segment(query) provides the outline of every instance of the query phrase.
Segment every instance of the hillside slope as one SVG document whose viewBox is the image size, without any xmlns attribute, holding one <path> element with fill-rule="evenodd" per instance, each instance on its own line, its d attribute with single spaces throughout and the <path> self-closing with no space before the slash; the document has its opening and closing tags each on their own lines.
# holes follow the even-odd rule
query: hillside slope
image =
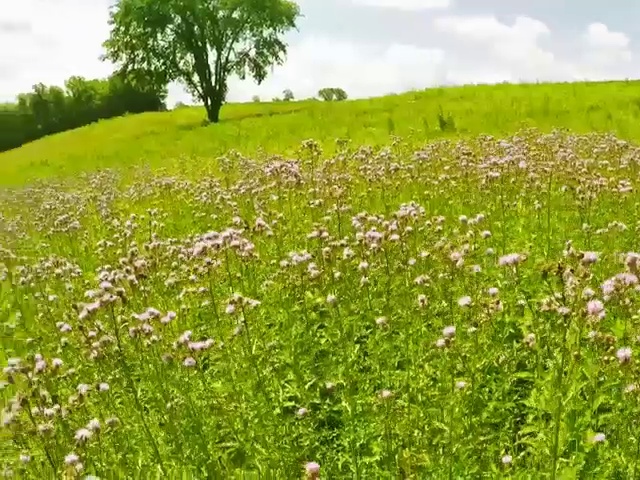
<svg viewBox="0 0 640 480">
<path fill-rule="evenodd" d="M 412 136 L 413 141 L 421 143 L 438 137 L 485 133 L 490 134 L 508 134 L 528 125 L 546 130 L 556 127 L 568 128 L 577 132 L 610 131 L 626 139 L 640 140 L 640 81 L 617 82 L 476 86 L 441 88 L 364 100 L 330 103 L 316 101 L 228 105 L 222 110 L 223 121 L 216 125 L 203 126 L 204 111 L 200 108 L 186 108 L 164 113 L 148 113 L 109 120 L 39 140 L 0 155 L 0 185 L 18 185 L 40 178 L 60 176 L 107 167 L 125 167 L 143 164 L 188 170 L 204 159 L 211 159 L 231 149 L 250 155 L 261 149 L 269 153 L 290 154 L 303 139 L 314 138 L 330 149 L 337 137 L 348 137 L 356 143 L 382 144 L 388 142 L 390 135 Z M 441 110 L 445 118 L 451 116 L 455 125 L 443 128 L 438 119 Z"/>
</svg>

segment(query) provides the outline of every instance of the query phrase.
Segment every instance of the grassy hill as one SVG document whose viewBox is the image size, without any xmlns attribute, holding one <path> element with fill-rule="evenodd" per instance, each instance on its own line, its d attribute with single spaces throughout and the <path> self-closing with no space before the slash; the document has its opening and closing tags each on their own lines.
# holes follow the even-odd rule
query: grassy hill
<svg viewBox="0 0 640 480">
<path fill-rule="evenodd" d="M 221 125 L 202 126 L 203 112 L 197 108 L 117 119 L 44 139 L 0 156 L 0 181 L 18 186 L 36 178 L 64 175 L 70 182 L 41 182 L 16 188 L 0 188 L 0 460 L 0 471 L 20 479 L 93 478 L 365 479 L 486 478 L 510 480 L 596 478 L 636 478 L 640 467 L 640 252 L 640 147 L 603 132 L 640 140 L 639 83 L 617 83 L 452 88 L 336 104 L 310 103 L 228 105 Z M 294 159 L 233 156 L 227 163 L 215 158 L 231 148 L 251 155 L 260 149 Z M 586 134 L 529 130 L 508 136 L 523 126 L 566 127 Z M 390 133 L 404 137 L 388 149 L 360 148 L 363 143 L 388 144 Z M 321 155 L 306 138 L 316 138 L 336 154 Z M 119 168 L 90 175 L 77 174 L 106 166 Z M 353 146 L 335 145 L 335 137 L 350 137 Z M 457 140 L 422 143 L 447 135 Z"/>
<path fill-rule="evenodd" d="M 356 144 L 386 144 L 391 134 L 412 138 L 414 142 L 421 143 L 440 137 L 483 133 L 501 135 L 512 133 L 525 126 L 536 126 L 544 130 L 556 127 L 565 127 L 578 132 L 598 131 L 613 132 L 626 139 L 640 139 L 640 81 L 613 82 L 480 86 L 444 88 L 341 103 L 310 101 L 286 103 L 230 104 L 222 110 L 223 121 L 217 125 L 203 126 L 204 110 L 199 108 L 185 108 L 166 113 L 150 113 L 109 120 L 39 140 L 15 150 L 0 154 L 0 184 L 21 184 L 35 178 L 64 175 L 106 167 L 125 167 L 142 164 L 185 169 L 233 149 L 249 155 L 261 149 L 269 153 L 290 154 L 302 140 L 313 138 L 331 149 L 337 137 L 348 137 Z M 439 121 L 439 112 L 456 124 L 443 129 Z"/>
</svg>

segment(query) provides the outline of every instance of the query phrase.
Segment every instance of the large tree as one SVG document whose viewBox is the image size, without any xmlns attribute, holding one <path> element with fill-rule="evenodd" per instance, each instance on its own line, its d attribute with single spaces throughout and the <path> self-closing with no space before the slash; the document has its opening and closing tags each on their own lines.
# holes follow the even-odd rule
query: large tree
<svg viewBox="0 0 640 480">
<path fill-rule="evenodd" d="M 226 98 L 228 77 L 233 74 L 243 79 L 250 75 L 260 84 L 274 64 L 283 64 L 288 46 L 282 39 L 285 32 L 295 27 L 300 8 L 289 0 L 117 0 L 110 13 L 111 36 L 104 44 L 106 51 L 104 58 L 118 64 L 123 71 L 140 69 L 154 73 L 153 81 L 166 84 L 172 81 L 181 81 L 192 94 L 203 102 L 210 122 L 218 122 L 220 109 Z"/>
</svg>

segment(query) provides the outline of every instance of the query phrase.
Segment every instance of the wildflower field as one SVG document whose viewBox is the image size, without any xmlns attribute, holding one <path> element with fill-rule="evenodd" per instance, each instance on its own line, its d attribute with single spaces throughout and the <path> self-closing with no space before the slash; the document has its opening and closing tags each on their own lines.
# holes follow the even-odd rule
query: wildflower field
<svg viewBox="0 0 640 480">
<path fill-rule="evenodd" d="M 612 134 L 523 129 L 510 136 L 474 135 L 419 145 L 415 137 L 392 137 L 386 146 L 367 146 L 345 139 L 301 142 L 286 155 L 229 153 L 202 163 L 196 173 L 164 168 L 109 169 L 0 190 L 0 342 L 1 386 L 0 471 L 18 478 L 235 478 L 239 479 L 508 478 L 638 478 L 640 447 L 640 371 L 637 360 L 640 338 L 640 267 L 638 179 L 640 148 Z"/>
</svg>

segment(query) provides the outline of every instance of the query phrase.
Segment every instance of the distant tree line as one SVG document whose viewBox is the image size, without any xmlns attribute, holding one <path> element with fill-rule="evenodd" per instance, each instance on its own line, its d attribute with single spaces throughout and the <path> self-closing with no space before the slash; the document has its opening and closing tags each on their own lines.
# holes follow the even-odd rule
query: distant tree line
<svg viewBox="0 0 640 480">
<path fill-rule="evenodd" d="M 139 113 L 149 111 L 158 111 L 166 109 L 165 101 L 167 93 L 166 88 L 154 87 L 159 83 L 148 80 L 143 72 L 129 72 L 125 74 L 117 72 L 105 79 L 86 79 L 75 75 L 66 81 L 64 87 L 48 86 L 41 83 L 34 85 L 32 91 L 18 95 L 17 103 L 0 105 L 0 151 L 8 150 L 47 135 L 61 132 L 89 124 L 97 121 L 130 113 Z"/>
<path fill-rule="evenodd" d="M 341 101 L 346 100 L 348 96 L 344 89 L 333 87 L 328 88 L 323 88 L 318 91 L 318 97 L 325 101 Z M 273 97 L 272 102 L 286 102 L 294 100 L 294 95 L 291 89 L 284 89 L 282 97 Z M 252 102 L 257 103 L 261 101 L 259 96 L 255 95 L 252 98 Z M 313 96 L 311 100 L 315 99 Z"/>
</svg>

